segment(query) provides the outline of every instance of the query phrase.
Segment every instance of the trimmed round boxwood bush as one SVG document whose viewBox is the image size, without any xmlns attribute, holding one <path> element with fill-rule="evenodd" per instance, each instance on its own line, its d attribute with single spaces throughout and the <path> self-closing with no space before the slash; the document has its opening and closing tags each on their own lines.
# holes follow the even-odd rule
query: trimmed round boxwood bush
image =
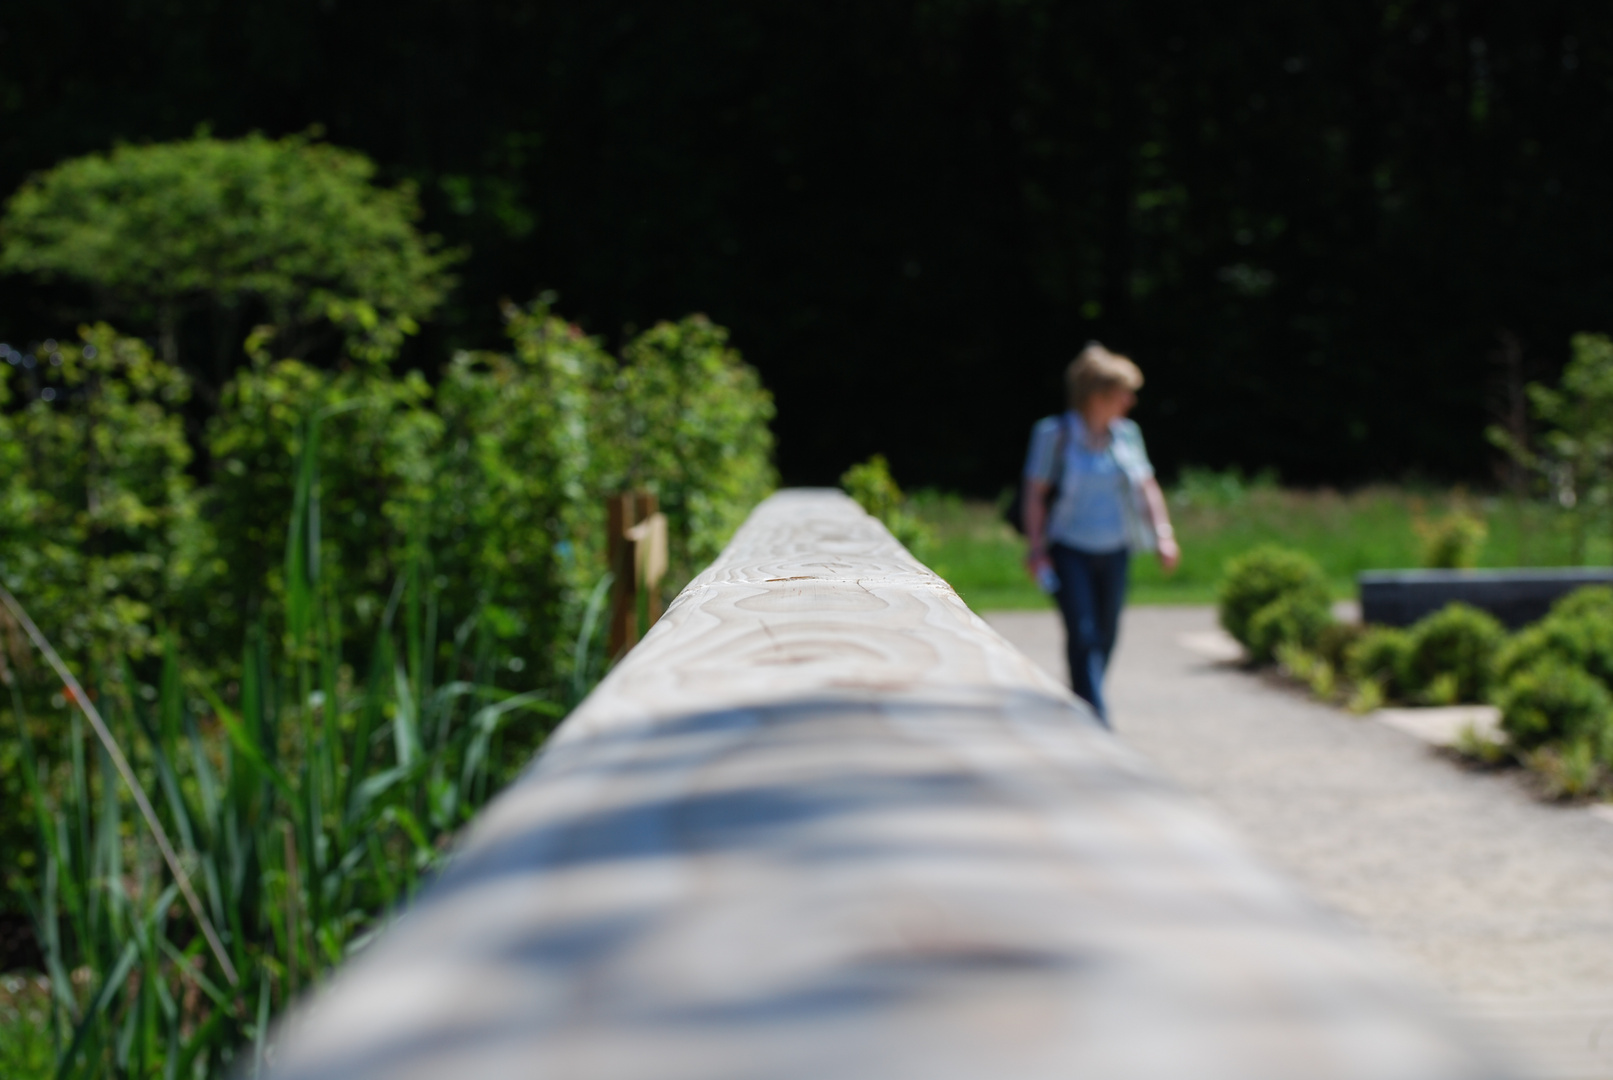
<svg viewBox="0 0 1613 1080">
<path fill-rule="evenodd" d="M 1613 614 L 1602 616 L 1587 609 L 1588 605 L 1554 612 L 1540 622 L 1522 630 L 1507 642 L 1496 658 L 1497 679 L 1503 681 L 1545 659 L 1551 659 L 1584 670 L 1613 689 Z"/>
<path fill-rule="evenodd" d="M 1326 612 L 1330 603 L 1326 579 L 1318 565 L 1303 554 L 1272 545 L 1263 545 L 1229 561 L 1219 591 L 1219 617 L 1222 628 L 1258 656 L 1250 637 L 1252 623 L 1257 613 L 1274 602 L 1287 597 L 1294 597 L 1289 613 L 1282 618 L 1304 618 L 1295 613 L 1319 608 Z M 1275 622 L 1279 616 L 1275 613 L 1268 618 Z"/>
<path fill-rule="evenodd" d="M 1330 607 L 1325 596 L 1319 599 L 1308 592 L 1292 592 L 1279 597 L 1258 610 L 1250 620 L 1246 645 L 1253 660 L 1258 663 L 1270 663 L 1280 645 L 1292 643 L 1312 650 L 1323 631 L 1331 621 Z"/>
<path fill-rule="evenodd" d="M 1517 673 L 1503 686 L 1495 700 L 1502 713 L 1501 725 L 1516 746 L 1525 749 L 1560 741 L 1583 741 L 1605 749 L 1613 732 L 1613 696 L 1600 681 L 1578 668 L 1553 658 L 1546 658 Z"/>
<path fill-rule="evenodd" d="M 1452 602 L 1441 610 L 1422 618 L 1409 630 L 1407 648 L 1401 671 L 1403 687 L 1409 694 L 1425 694 L 1438 684 L 1443 684 L 1437 696 L 1440 703 L 1485 701 L 1492 683 L 1495 656 L 1506 638 L 1505 630 L 1493 616 L 1469 605 Z"/>
<path fill-rule="evenodd" d="M 1547 619 L 1589 617 L 1613 621 L 1613 586 L 1583 586 L 1558 599 L 1552 607 Z"/>
<path fill-rule="evenodd" d="M 1404 629 L 1382 626 L 1370 626 L 1345 651 L 1345 670 L 1350 679 L 1357 683 L 1376 682 L 1388 697 L 1398 696 L 1404 692 L 1403 678 L 1411 648 L 1410 634 Z"/>
</svg>

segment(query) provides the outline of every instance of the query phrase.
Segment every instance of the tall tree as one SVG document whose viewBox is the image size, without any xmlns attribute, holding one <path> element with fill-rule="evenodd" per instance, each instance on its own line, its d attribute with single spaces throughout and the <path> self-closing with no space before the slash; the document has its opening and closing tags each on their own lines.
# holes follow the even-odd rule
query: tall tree
<svg viewBox="0 0 1613 1080">
<path fill-rule="evenodd" d="M 27 181 L 9 200 L 0 227 L 0 271 L 74 280 L 91 288 L 104 312 L 130 325 L 155 325 L 165 362 L 179 364 L 181 320 L 194 311 L 207 315 L 214 336 L 210 374 L 213 387 L 222 384 L 240 355 L 248 318 L 256 316 L 276 328 L 285 354 L 304 357 L 325 338 L 343 338 L 348 352 L 374 359 L 388 358 L 441 302 L 451 282 L 446 268 L 460 256 L 415 228 L 419 210 L 411 185 L 384 188 L 373 185 L 374 166 L 363 155 L 296 136 L 276 140 L 251 135 L 231 141 L 201 136 L 178 142 L 131 146 L 71 159 Z"/>
</svg>

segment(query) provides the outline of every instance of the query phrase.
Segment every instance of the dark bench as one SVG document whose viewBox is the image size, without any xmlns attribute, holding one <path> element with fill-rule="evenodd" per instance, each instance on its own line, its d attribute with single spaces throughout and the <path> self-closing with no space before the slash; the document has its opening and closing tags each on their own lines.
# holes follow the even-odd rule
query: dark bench
<svg viewBox="0 0 1613 1080">
<path fill-rule="evenodd" d="M 1514 629 L 1543 617 L 1557 598 L 1585 585 L 1613 585 L 1613 568 L 1543 568 L 1537 569 L 1372 571 L 1358 575 L 1363 622 L 1404 627 L 1456 600 L 1490 612 L 1506 625 Z"/>
</svg>

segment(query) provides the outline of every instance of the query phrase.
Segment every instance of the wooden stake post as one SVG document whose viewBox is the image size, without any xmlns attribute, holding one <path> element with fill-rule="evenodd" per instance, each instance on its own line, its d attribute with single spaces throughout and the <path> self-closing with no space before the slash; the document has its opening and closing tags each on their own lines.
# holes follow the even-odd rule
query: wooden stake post
<svg viewBox="0 0 1613 1080">
<path fill-rule="evenodd" d="M 609 544 L 608 559 L 615 580 L 612 589 L 607 655 L 616 660 L 626 653 L 661 615 L 660 583 L 668 566 L 668 533 L 666 515 L 659 513 L 657 496 L 646 492 L 629 492 L 610 497 L 607 506 Z"/>
</svg>

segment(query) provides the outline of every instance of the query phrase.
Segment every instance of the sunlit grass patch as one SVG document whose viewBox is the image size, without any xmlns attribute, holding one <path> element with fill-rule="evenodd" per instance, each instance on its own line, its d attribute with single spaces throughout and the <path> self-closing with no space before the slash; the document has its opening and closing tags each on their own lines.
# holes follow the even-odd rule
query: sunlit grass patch
<svg viewBox="0 0 1613 1080">
<path fill-rule="evenodd" d="M 1357 574 L 1366 570 L 1409 568 L 1421 565 L 1425 522 L 1462 510 L 1482 521 L 1489 531 L 1477 563 L 1483 567 L 1570 565 L 1571 543 L 1565 514 L 1548 505 L 1499 497 L 1475 497 L 1459 489 L 1422 491 L 1380 484 L 1350 492 L 1280 488 L 1266 479 L 1249 480 L 1234 474 L 1189 470 L 1167 493 L 1184 556 L 1176 574 L 1167 578 L 1151 556 L 1133 561 L 1130 601 L 1147 604 L 1213 604 L 1226 561 L 1260 544 L 1275 543 L 1307 553 L 1322 566 L 1335 599 L 1355 598 Z M 933 541 L 922 555 L 976 610 L 1044 608 L 1050 604 L 1023 571 L 1024 541 L 1002 519 L 997 504 L 923 491 L 912 499 L 915 511 L 933 533 Z M 1612 552 L 1605 536 L 1587 551 L 1589 562 L 1606 564 Z"/>
</svg>

